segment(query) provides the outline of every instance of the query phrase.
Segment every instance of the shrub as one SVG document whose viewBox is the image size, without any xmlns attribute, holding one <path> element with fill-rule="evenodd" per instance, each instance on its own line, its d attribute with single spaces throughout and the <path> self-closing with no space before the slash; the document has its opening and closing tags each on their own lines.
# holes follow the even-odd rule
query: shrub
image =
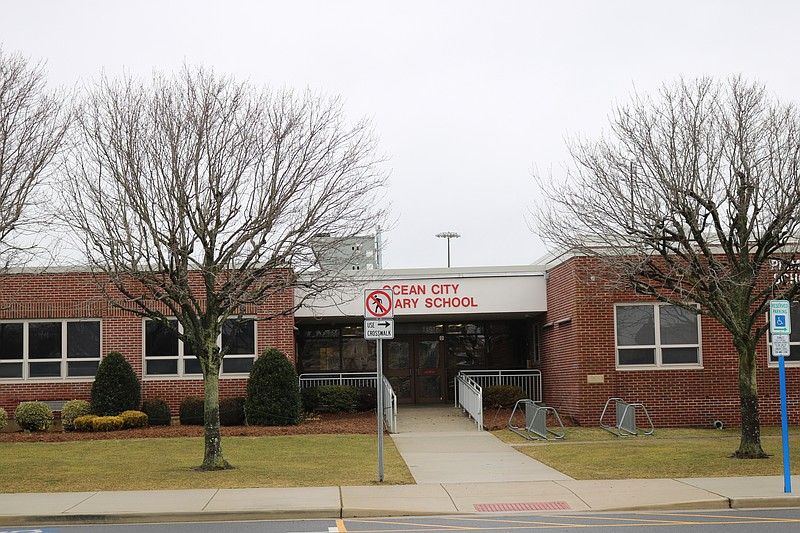
<svg viewBox="0 0 800 533">
<path fill-rule="evenodd" d="M 220 399 L 219 409 L 220 423 L 223 426 L 240 426 L 245 424 L 245 416 L 244 411 L 245 397 L 232 397 L 228 398 Z"/>
<path fill-rule="evenodd" d="M 119 352 L 112 351 L 102 360 L 97 371 L 91 391 L 91 402 L 92 412 L 100 416 L 116 415 L 124 411 L 138 409 L 141 402 L 141 387 L 137 376 L 130 364 Z"/>
<path fill-rule="evenodd" d="M 354 387 L 345 385 L 326 385 L 317 387 L 317 392 L 318 400 L 317 411 L 324 412 L 356 412 L 356 405 L 359 394 L 358 390 Z"/>
<path fill-rule="evenodd" d="M 204 399 L 196 396 L 187 396 L 182 402 L 179 409 L 179 417 L 181 425 L 204 425 Z"/>
<path fill-rule="evenodd" d="M 276 349 L 268 349 L 255 361 L 248 380 L 245 407 L 246 420 L 249 424 L 274 426 L 297 425 L 300 419 L 300 409 L 301 405 L 297 373 L 294 366 L 283 353 Z"/>
<path fill-rule="evenodd" d="M 50 427 L 53 421 L 53 413 L 49 406 L 43 402 L 37 401 L 21 402 L 16 409 L 14 414 L 14 418 L 17 424 L 23 429 L 29 431 L 45 431 Z"/>
<path fill-rule="evenodd" d="M 527 398 L 527 396 L 521 387 L 509 385 L 493 385 L 484 389 L 483 396 L 483 401 L 484 407 L 492 407 L 496 408 L 507 407 L 513 407 L 518 400 Z"/>
<path fill-rule="evenodd" d="M 73 425 L 75 418 L 86 415 L 91 413 L 91 407 L 90 403 L 84 400 L 71 400 L 63 404 L 61 411 L 61 417 L 63 429 L 66 431 L 71 431 L 75 429 Z"/>
<path fill-rule="evenodd" d="M 124 429 L 124 419 L 120 416 L 97 416 L 92 421 L 92 431 L 111 431 Z"/>
<path fill-rule="evenodd" d="M 358 393 L 356 404 L 356 410 L 359 412 L 371 411 L 377 409 L 377 392 L 375 388 L 367 387 L 362 387 L 357 389 Z"/>
<path fill-rule="evenodd" d="M 308 387 L 301 389 L 301 400 L 302 410 L 308 413 L 315 412 L 317 409 L 319 401 L 318 396 L 318 387 Z"/>
<path fill-rule="evenodd" d="M 129 410 L 121 413 L 119 416 L 123 421 L 123 429 L 129 429 L 146 427 L 148 424 L 148 415 L 141 411 L 133 410 Z"/>
<path fill-rule="evenodd" d="M 148 424 L 152 426 L 159 425 L 163 425 L 167 426 L 171 424 L 171 411 L 167 402 L 162 399 L 150 399 L 143 402 L 141 411 L 148 415 Z"/>
<path fill-rule="evenodd" d="M 2 430 L 6 426 L 8 422 L 8 418 L 7 413 L 4 408 L 0 407 L 0 430 Z"/>
<path fill-rule="evenodd" d="M 93 420 L 99 416 L 91 414 L 87 415 L 79 416 L 73 420 L 72 424 L 75 431 L 86 432 L 93 431 Z"/>
</svg>

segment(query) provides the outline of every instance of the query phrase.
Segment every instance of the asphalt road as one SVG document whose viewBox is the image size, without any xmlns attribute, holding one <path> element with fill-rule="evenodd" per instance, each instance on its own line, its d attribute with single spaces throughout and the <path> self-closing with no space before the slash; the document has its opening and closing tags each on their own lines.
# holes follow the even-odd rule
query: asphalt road
<svg viewBox="0 0 800 533">
<path fill-rule="evenodd" d="M 408 533 L 475 531 L 484 533 L 526 530 L 548 532 L 557 532 L 577 529 L 594 533 L 606 533 L 627 531 L 669 533 L 678 532 L 701 533 L 796 533 L 800 527 L 800 509 L 771 509 L 765 510 L 693 511 L 617 513 L 554 513 L 501 515 L 497 514 L 433 517 L 416 517 L 369 519 L 229 522 L 205 523 L 180 523 L 117 525 L 56 525 L 45 527 L 0 527 L 0 533 L 215 533 Z"/>
</svg>

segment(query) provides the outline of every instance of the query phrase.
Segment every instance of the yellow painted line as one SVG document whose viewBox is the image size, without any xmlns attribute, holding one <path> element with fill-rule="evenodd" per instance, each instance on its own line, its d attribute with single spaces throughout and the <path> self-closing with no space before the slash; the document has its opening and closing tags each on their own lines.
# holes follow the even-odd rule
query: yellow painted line
<svg viewBox="0 0 800 533">
<path fill-rule="evenodd" d="M 336 522 L 336 527 L 339 533 L 346 533 L 347 531 L 343 520 L 341 519 L 336 519 L 335 524 Z"/>
</svg>

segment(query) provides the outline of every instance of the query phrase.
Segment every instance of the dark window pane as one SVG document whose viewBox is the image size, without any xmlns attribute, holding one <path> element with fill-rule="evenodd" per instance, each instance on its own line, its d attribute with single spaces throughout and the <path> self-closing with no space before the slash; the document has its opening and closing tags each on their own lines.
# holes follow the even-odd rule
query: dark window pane
<svg viewBox="0 0 800 533">
<path fill-rule="evenodd" d="M 300 367 L 303 372 L 322 370 L 320 371 L 336 370 L 340 369 L 339 339 L 321 339 L 307 339 L 304 343 L 302 351 L 300 355 Z"/>
<path fill-rule="evenodd" d="M 68 367 L 68 375 L 72 377 L 93 376 L 95 375 L 100 361 L 71 361 L 67 363 Z"/>
<path fill-rule="evenodd" d="M 255 324 L 254 320 L 246 320 L 241 321 L 233 320 L 228 320 L 223 324 L 222 337 L 222 344 L 229 354 L 241 354 L 246 355 L 255 354 Z"/>
<path fill-rule="evenodd" d="M 28 324 L 28 357 L 31 359 L 40 359 L 61 358 L 61 338 L 62 324 L 59 322 L 32 322 Z"/>
<path fill-rule="evenodd" d="M 22 363 L 12 363 L 10 364 L 0 364 L 0 378 L 22 378 Z"/>
<path fill-rule="evenodd" d="M 196 357 L 192 356 L 184 359 L 184 374 L 201 374 L 202 370 L 199 362 Z"/>
<path fill-rule="evenodd" d="M 187 342 L 183 342 L 183 355 L 185 356 L 189 356 L 193 357 L 195 356 L 195 352 L 190 343 Z"/>
<path fill-rule="evenodd" d="M 177 360 L 148 360 L 146 363 L 147 375 L 177 375 Z"/>
<path fill-rule="evenodd" d="M 659 307 L 660 317 L 661 345 L 682 344 L 698 344 L 697 315 L 691 311 L 672 305 L 664 305 Z"/>
<path fill-rule="evenodd" d="M 253 366 L 254 358 L 226 358 L 223 359 L 223 373 L 227 374 L 238 373 L 249 373 Z"/>
<path fill-rule="evenodd" d="M 404 370 L 410 368 L 411 361 L 410 359 L 411 347 L 409 341 L 393 341 L 391 339 L 388 343 L 388 349 L 386 355 L 386 368 L 392 370 Z"/>
<path fill-rule="evenodd" d="M 694 364 L 698 363 L 698 352 L 697 348 L 662 348 L 662 364 Z"/>
<path fill-rule="evenodd" d="M 410 378 L 405 376 L 393 376 L 387 378 L 398 399 L 402 398 L 404 399 L 412 397 L 411 384 Z"/>
<path fill-rule="evenodd" d="M 145 322 L 145 356 L 177 356 L 178 352 L 178 340 L 177 333 L 171 328 L 167 327 L 158 321 L 149 320 Z M 172 320 L 170 323 L 177 329 L 177 321 Z"/>
<path fill-rule="evenodd" d="M 655 345 L 654 315 L 654 305 L 626 305 L 616 307 L 617 335 L 617 346 Z"/>
<path fill-rule="evenodd" d="M 342 365 L 344 371 L 374 371 L 376 367 L 376 343 L 368 341 L 362 338 L 347 338 L 342 340 Z"/>
<path fill-rule="evenodd" d="M 464 369 L 485 367 L 486 363 L 486 343 L 485 336 L 481 335 L 451 335 L 447 337 L 447 346 L 448 354 L 447 365 L 451 368 L 460 368 Z"/>
<path fill-rule="evenodd" d="M 0 360 L 14 360 L 23 358 L 23 323 L 4 323 L 0 325 Z"/>
<path fill-rule="evenodd" d="M 67 358 L 100 358 L 100 322 L 96 321 L 90 322 L 67 322 Z"/>
<path fill-rule="evenodd" d="M 33 378 L 40 377 L 61 377 L 61 362 L 47 362 L 45 363 L 29 363 L 29 376 Z"/>
<path fill-rule="evenodd" d="M 619 357 L 619 365 L 651 365 L 655 364 L 655 349 L 618 349 Z"/>
</svg>

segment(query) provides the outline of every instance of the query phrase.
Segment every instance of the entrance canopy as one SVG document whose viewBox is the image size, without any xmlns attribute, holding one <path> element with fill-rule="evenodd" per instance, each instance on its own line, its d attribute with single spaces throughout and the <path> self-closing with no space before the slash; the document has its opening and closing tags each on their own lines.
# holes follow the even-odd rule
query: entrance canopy
<svg viewBox="0 0 800 533">
<path fill-rule="evenodd" d="M 523 318 L 546 311 L 546 287 L 544 266 L 525 266 L 390 270 L 386 269 L 358 272 L 343 278 L 336 288 L 321 296 L 307 299 L 295 314 L 296 321 L 301 322 L 312 320 L 333 320 L 347 318 L 356 319 L 363 316 L 363 295 L 365 289 L 383 288 L 391 290 L 394 295 L 394 318 L 420 319 L 442 317 L 490 317 L 499 316 Z M 305 298 L 302 289 L 297 288 L 296 295 L 298 302 Z"/>
</svg>

